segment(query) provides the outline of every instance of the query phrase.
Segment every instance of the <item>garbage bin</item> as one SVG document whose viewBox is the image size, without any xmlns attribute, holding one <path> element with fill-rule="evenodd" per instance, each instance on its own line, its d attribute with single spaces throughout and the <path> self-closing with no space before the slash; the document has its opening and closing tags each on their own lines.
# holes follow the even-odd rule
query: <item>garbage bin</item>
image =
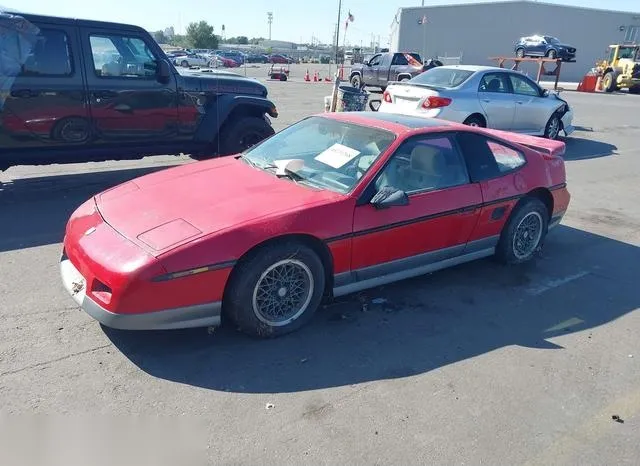
<svg viewBox="0 0 640 466">
<path fill-rule="evenodd" d="M 362 89 L 361 89 L 348 85 L 339 86 L 338 90 L 336 112 L 365 111 L 368 100 L 368 93 Z"/>
</svg>

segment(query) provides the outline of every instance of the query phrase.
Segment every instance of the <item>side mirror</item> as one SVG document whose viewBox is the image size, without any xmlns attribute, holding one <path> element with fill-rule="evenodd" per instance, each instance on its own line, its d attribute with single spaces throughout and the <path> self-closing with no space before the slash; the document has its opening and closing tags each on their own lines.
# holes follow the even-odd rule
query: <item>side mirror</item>
<svg viewBox="0 0 640 466">
<path fill-rule="evenodd" d="M 158 81 L 165 83 L 170 79 L 171 75 L 171 69 L 169 63 L 163 59 L 158 60 L 157 77 Z"/>
<path fill-rule="evenodd" d="M 409 204 L 409 198 L 405 192 L 396 188 L 389 186 L 384 186 L 373 196 L 370 202 L 376 209 L 381 209 L 396 206 L 404 206 Z"/>
</svg>

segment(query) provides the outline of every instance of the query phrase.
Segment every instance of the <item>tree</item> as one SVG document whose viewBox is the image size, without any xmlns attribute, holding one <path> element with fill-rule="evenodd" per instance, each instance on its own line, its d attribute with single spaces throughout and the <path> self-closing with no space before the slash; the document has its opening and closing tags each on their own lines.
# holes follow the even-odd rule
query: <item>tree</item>
<svg viewBox="0 0 640 466">
<path fill-rule="evenodd" d="M 152 32 L 152 36 L 157 43 L 160 44 L 164 44 L 168 43 L 168 39 L 165 35 L 164 32 L 160 30 L 161 31 L 158 31 Z"/>
<path fill-rule="evenodd" d="M 186 30 L 186 39 L 190 46 L 194 48 L 211 49 L 217 48 L 218 44 L 218 37 L 213 32 L 214 28 L 205 21 L 201 21 L 197 23 L 190 23 Z"/>
<path fill-rule="evenodd" d="M 253 45 L 259 45 L 262 41 L 266 40 L 262 37 L 257 37 L 259 38 L 254 38 L 250 39 L 249 43 Z"/>
</svg>

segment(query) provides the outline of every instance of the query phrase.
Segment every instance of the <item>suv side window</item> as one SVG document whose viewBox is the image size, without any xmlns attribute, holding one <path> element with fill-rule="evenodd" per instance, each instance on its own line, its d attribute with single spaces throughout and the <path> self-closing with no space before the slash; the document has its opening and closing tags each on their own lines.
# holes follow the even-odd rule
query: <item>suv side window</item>
<svg viewBox="0 0 640 466">
<path fill-rule="evenodd" d="M 73 75 L 74 70 L 68 35 L 64 31 L 55 29 L 46 29 L 42 28 L 30 55 L 26 59 L 22 67 L 20 76 L 47 77 L 67 77 Z"/>
<path fill-rule="evenodd" d="M 139 79 L 155 79 L 157 68 L 157 60 L 143 39 L 136 37 L 129 37 L 122 35 L 113 35 L 93 34 L 89 37 L 96 76 L 103 78 L 115 77 Z"/>
<path fill-rule="evenodd" d="M 379 189 L 384 186 L 390 186 L 403 191 L 409 194 L 449 188 L 469 183 L 469 179 L 464 162 L 455 145 L 448 136 L 421 136 L 405 141 L 391 157 L 375 182 L 375 187 Z"/>
</svg>

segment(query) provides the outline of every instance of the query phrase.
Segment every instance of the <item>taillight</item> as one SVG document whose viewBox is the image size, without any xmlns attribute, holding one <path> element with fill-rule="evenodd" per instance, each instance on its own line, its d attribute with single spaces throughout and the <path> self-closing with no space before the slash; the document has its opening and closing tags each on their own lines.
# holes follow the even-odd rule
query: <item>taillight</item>
<svg viewBox="0 0 640 466">
<path fill-rule="evenodd" d="M 383 98 L 384 102 L 391 103 L 392 101 L 391 96 L 389 92 L 385 90 L 383 94 Z"/>
<path fill-rule="evenodd" d="M 423 102 L 421 106 L 424 109 L 431 109 L 443 107 L 447 106 L 451 103 L 452 99 L 443 97 L 429 96 Z"/>
</svg>

